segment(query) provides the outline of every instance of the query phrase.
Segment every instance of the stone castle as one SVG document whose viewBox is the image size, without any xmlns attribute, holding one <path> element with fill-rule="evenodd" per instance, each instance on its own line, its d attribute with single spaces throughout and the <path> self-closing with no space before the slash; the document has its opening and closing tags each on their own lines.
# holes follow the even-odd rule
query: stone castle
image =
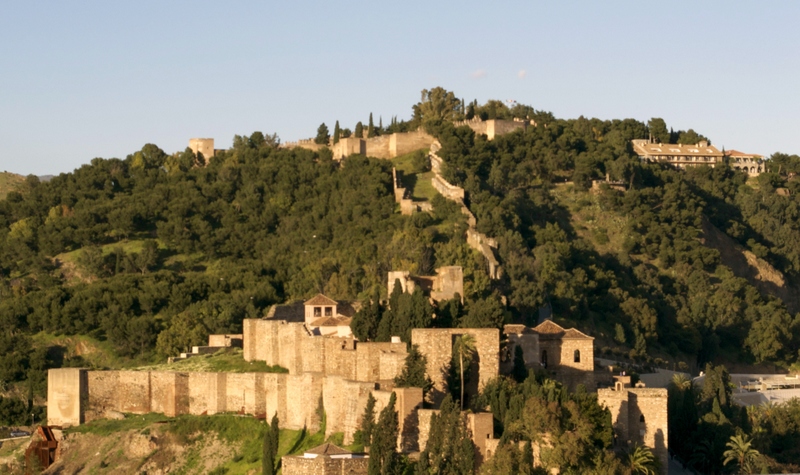
<svg viewBox="0 0 800 475">
<path fill-rule="evenodd" d="M 404 367 L 408 346 L 395 336 L 391 342 L 361 342 L 349 337 L 314 331 L 313 324 L 321 318 L 331 318 L 338 313 L 338 301 L 318 296 L 303 303 L 303 320 L 291 321 L 276 318 L 244 319 L 242 337 L 244 359 L 284 367 L 289 373 L 231 373 L 163 371 L 92 371 L 75 368 L 52 369 L 48 376 L 48 421 L 49 425 L 72 426 L 121 413 L 142 414 L 156 411 L 165 415 L 234 413 L 247 414 L 265 418 L 277 413 L 283 428 L 320 430 L 322 412 L 326 417 L 326 436 L 342 431 L 345 444 L 351 443 L 359 427 L 369 394 L 375 398 L 377 412 L 386 406 L 392 393 L 396 395 L 396 403 L 400 424 L 399 449 L 407 453 L 423 450 L 428 436 L 430 416 L 436 409 L 426 409 L 421 388 L 395 388 L 394 381 Z M 516 345 L 522 348 L 525 365 L 531 368 L 542 368 L 572 388 L 582 384 L 589 388 L 595 387 L 594 339 L 574 329 L 565 329 L 550 320 L 532 328 L 521 325 L 507 325 L 502 332 L 496 329 L 412 329 L 411 341 L 427 359 L 427 373 L 434 384 L 426 403 L 436 407 L 445 395 L 454 342 L 460 335 L 471 335 L 475 342 L 476 354 L 471 366 L 467 394 L 476 394 L 493 378 L 513 367 L 513 356 Z M 642 413 L 653 432 L 644 432 L 640 439 L 655 450 L 666 444 L 666 415 L 666 399 L 646 398 L 649 389 L 624 387 L 599 392 L 600 401 L 611 409 L 620 441 L 634 440 L 633 421 Z M 491 413 L 477 413 L 468 416 L 479 460 L 485 459 L 495 447 Z M 210 340 L 226 343 L 231 337 L 210 336 Z"/>
</svg>

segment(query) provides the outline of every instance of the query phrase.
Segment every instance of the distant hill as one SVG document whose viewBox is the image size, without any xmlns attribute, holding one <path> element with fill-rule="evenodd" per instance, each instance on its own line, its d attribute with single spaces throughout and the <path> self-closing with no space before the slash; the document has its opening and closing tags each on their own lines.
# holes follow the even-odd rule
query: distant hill
<svg viewBox="0 0 800 475">
<path fill-rule="evenodd" d="M 24 176 L 8 172 L 0 172 L 0 200 L 5 199 L 5 198 L 9 191 L 14 191 L 20 182 L 24 181 Z"/>
</svg>

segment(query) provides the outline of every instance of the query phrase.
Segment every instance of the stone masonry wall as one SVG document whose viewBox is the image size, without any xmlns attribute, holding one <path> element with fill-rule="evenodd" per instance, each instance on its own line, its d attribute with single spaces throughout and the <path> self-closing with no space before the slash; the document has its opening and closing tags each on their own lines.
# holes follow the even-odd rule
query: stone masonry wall
<svg viewBox="0 0 800 475">
<path fill-rule="evenodd" d="M 406 343 L 385 343 L 359 342 L 346 338 L 333 338 L 309 334 L 302 323 L 291 323 L 277 320 L 245 319 L 243 324 L 244 334 L 244 357 L 246 361 L 264 361 L 269 365 L 279 365 L 288 369 L 290 374 L 301 374 L 305 372 L 316 372 L 329 376 L 340 376 L 358 381 L 372 382 L 396 377 L 402 369 L 407 353 Z"/>
<path fill-rule="evenodd" d="M 471 394 L 475 394 L 485 386 L 488 381 L 499 374 L 499 329 L 469 329 L 452 328 L 448 329 L 412 329 L 412 344 L 419 346 L 419 350 L 427 359 L 427 373 L 433 382 L 433 387 L 428 396 L 436 406 L 440 403 L 446 392 L 447 371 L 452 359 L 452 350 L 454 338 L 459 335 L 468 334 L 474 336 L 476 349 L 477 373 L 471 377 L 467 389 Z"/>
<path fill-rule="evenodd" d="M 667 413 L 668 395 L 666 389 L 658 388 L 633 388 L 611 389 L 605 388 L 598 390 L 598 400 L 599 404 L 608 408 L 610 412 L 618 445 L 625 447 L 635 444 L 641 444 L 650 448 L 661 463 L 662 473 L 666 473 L 668 465 L 668 417 Z"/>
<path fill-rule="evenodd" d="M 282 473 L 285 475 L 367 475 L 368 469 L 369 459 L 364 457 L 352 458 L 334 458 L 326 456 L 320 456 L 312 458 L 307 458 L 299 456 L 286 456 L 282 458 Z"/>
<path fill-rule="evenodd" d="M 389 152 L 392 158 L 409 153 L 413 151 L 428 148 L 436 139 L 419 128 L 417 131 L 405 133 L 395 133 L 389 136 Z"/>
</svg>

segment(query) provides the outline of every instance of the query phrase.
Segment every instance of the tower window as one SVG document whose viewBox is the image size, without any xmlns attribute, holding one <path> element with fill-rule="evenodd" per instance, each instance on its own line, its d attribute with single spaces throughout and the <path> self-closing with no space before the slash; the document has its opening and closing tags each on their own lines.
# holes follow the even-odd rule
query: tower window
<svg viewBox="0 0 800 475">
<path fill-rule="evenodd" d="M 574 362 L 576 363 L 580 363 L 581 361 L 580 350 L 577 350 L 577 348 L 574 352 Z"/>
<path fill-rule="evenodd" d="M 547 351 L 545 350 L 543 350 L 541 356 L 541 362 L 542 366 L 546 368 L 547 366 Z"/>
<path fill-rule="evenodd" d="M 645 417 L 642 413 L 642 415 L 640 415 L 639 422 L 643 424 L 645 423 Z"/>
</svg>

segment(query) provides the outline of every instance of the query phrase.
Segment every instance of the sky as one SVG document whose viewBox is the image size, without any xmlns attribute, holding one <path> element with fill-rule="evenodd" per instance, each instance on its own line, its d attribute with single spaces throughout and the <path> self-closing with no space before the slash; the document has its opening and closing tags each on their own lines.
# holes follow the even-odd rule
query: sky
<svg viewBox="0 0 800 475">
<path fill-rule="evenodd" d="M 560 118 L 592 117 L 610 119 L 662 117 L 674 130 L 693 128 L 719 147 L 766 155 L 800 151 L 800 2 L 682 1 L 663 2 L 529 1 L 390 2 L 310 1 L 270 2 L 150 1 L 122 2 L 106 1 L 28 2 L 8 0 L 0 5 L 0 171 L 41 175 L 68 172 L 97 157 L 122 158 L 153 142 L 168 153 L 183 150 L 191 137 L 213 137 L 217 148 L 230 148 L 234 134 L 275 133 L 285 142 L 314 136 L 321 122 L 352 128 L 369 117 L 409 119 L 422 90 L 442 86 L 468 101 L 509 100 L 550 111 Z"/>
</svg>

